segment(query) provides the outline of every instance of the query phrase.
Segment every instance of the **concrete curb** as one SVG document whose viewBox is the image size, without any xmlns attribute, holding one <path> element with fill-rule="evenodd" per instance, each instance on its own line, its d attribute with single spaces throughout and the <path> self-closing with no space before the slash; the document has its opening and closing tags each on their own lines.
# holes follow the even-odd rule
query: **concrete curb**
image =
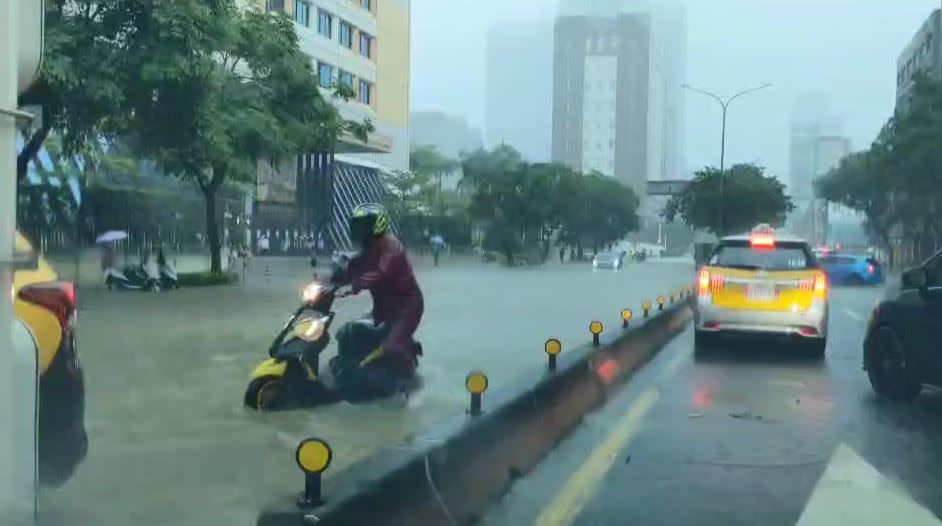
<svg viewBox="0 0 942 526">
<path fill-rule="evenodd" d="M 399 446 L 381 450 L 325 482 L 325 505 L 311 510 L 299 510 L 295 496 L 286 497 L 260 513 L 257 526 L 346 525 L 379 524 L 388 525 L 471 524 L 506 492 L 515 479 L 527 473 L 581 422 L 584 416 L 604 404 L 610 392 L 622 384 L 681 331 L 692 317 L 692 300 L 688 298 L 677 302 L 662 312 L 653 311 L 651 318 L 633 320 L 629 329 L 618 329 L 614 335 L 602 338 L 600 347 L 584 346 L 560 355 L 556 372 L 536 374 L 502 391 L 485 394 L 482 414 L 475 416 L 464 414 L 453 417 Z"/>
</svg>

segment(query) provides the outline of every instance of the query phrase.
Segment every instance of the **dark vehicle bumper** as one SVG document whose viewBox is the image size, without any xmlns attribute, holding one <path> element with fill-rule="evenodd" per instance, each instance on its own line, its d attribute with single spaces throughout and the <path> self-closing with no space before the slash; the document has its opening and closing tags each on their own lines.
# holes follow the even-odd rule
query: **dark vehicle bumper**
<svg viewBox="0 0 942 526">
<path fill-rule="evenodd" d="M 63 339 L 58 350 L 49 367 L 40 379 L 39 430 L 38 444 L 39 450 L 39 478 L 41 483 L 58 487 L 69 479 L 86 456 L 88 448 L 88 439 L 84 425 L 85 391 L 83 373 L 78 360 L 73 334 L 71 330 Z"/>
</svg>

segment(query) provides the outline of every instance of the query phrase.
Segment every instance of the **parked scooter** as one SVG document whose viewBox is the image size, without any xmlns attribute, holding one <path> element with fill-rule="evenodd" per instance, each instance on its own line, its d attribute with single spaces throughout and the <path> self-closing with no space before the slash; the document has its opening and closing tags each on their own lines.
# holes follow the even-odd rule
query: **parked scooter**
<svg viewBox="0 0 942 526">
<path fill-rule="evenodd" d="M 160 275 L 152 269 L 147 269 L 143 264 L 136 267 L 128 267 L 123 271 L 110 267 L 104 270 L 104 282 L 106 287 L 110 290 L 138 290 L 159 292 L 161 289 Z"/>
<path fill-rule="evenodd" d="M 159 266 L 159 283 L 162 289 L 166 290 L 170 290 L 179 288 L 177 274 L 174 268 L 168 264 Z"/>
<path fill-rule="evenodd" d="M 372 372 L 385 372 L 374 368 L 382 367 L 375 352 L 386 335 L 387 327 L 368 318 L 351 321 L 340 328 L 338 332 L 338 355 L 331 360 L 330 373 L 322 376 L 319 367 L 320 355 L 330 342 L 329 330 L 336 313 L 332 310 L 335 299 L 351 295 L 332 283 L 315 280 L 301 291 L 301 305 L 290 317 L 269 348 L 269 358 L 258 365 L 252 372 L 244 396 L 244 403 L 247 407 L 259 410 L 274 410 L 298 406 L 314 406 L 337 402 L 341 400 L 362 401 L 412 390 L 419 384 L 414 381 L 394 386 L 386 392 L 360 388 L 356 381 L 345 380 L 350 369 L 346 364 L 351 358 L 357 362 L 354 367 L 367 375 Z M 348 263 L 348 259 L 335 254 L 333 261 L 335 270 Z M 312 266 L 316 266 L 316 259 L 312 257 Z"/>
</svg>

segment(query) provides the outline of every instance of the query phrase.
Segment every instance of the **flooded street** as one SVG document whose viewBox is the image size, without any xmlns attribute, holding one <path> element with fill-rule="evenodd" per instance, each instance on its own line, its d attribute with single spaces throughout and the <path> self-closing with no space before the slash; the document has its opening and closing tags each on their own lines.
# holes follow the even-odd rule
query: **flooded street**
<svg viewBox="0 0 942 526">
<path fill-rule="evenodd" d="M 418 334 L 426 352 L 420 370 L 426 386 L 405 404 L 400 399 L 359 406 L 343 405 L 262 415 L 242 408 L 242 397 L 250 369 L 265 356 L 268 345 L 297 304 L 297 291 L 312 275 L 304 259 L 255 259 L 245 286 L 180 290 L 162 294 L 111 292 L 87 287 L 80 292 L 79 350 L 87 381 L 87 422 L 91 451 L 74 479 L 59 491 L 47 491 L 42 497 L 43 525 L 252 524 L 260 507 L 278 495 L 300 490 L 303 480 L 292 459 L 298 439 L 313 435 L 327 439 L 335 453 L 327 478 L 381 446 L 397 441 L 466 405 L 463 377 L 476 367 L 488 372 L 493 390 L 544 364 L 543 343 L 548 337 L 560 338 L 565 349 L 588 341 L 588 322 L 597 318 L 613 329 L 620 323 L 619 312 L 625 306 L 640 312 L 640 302 L 692 281 L 691 264 L 658 262 L 631 265 L 619 272 L 592 272 L 588 265 L 552 265 L 530 269 L 510 269 L 468 262 L 448 262 L 438 269 L 421 263 L 417 274 L 426 296 L 426 312 Z M 336 303 L 338 317 L 333 328 L 371 308 L 367 294 Z M 264 278 L 266 265 L 271 273 L 270 283 Z"/>
</svg>

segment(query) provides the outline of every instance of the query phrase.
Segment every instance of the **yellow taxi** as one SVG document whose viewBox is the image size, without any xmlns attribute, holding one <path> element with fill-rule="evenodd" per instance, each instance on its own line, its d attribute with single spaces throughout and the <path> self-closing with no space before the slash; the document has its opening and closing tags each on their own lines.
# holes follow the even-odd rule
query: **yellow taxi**
<svg viewBox="0 0 942 526">
<path fill-rule="evenodd" d="M 34 249 L 25 237 L 18 233 L 15 240 L 14 307 L 17 327 L 14 333 L 14 345 L 18 348 L 28 347 L 34 350 L 39 374 L 38 447 L 39 481 L 49 485 L 59 485 L 69 479 L 86 455 L 88 444 L 84 421 L 85 391 L 83 373 L 79 363 L 75 341 L 76 315 L 76 293 L 73 283 L 60 280 L 54 270 Z"/>
<path fill-rule="evenodd" d="M 803 343 L 818 356 L 824 354 L 828 332 L 829 290 L 826 274 L 820 269 L 808 243 L 799 238 L 780 233 L 766 225 L 759 225 L 748 234 L 722 238 L 697 276 L 697 307 L 695 317 L 695 339 L 698 348 L 704 348 L 721 335 L 770 337 Z"/>
</svg>

